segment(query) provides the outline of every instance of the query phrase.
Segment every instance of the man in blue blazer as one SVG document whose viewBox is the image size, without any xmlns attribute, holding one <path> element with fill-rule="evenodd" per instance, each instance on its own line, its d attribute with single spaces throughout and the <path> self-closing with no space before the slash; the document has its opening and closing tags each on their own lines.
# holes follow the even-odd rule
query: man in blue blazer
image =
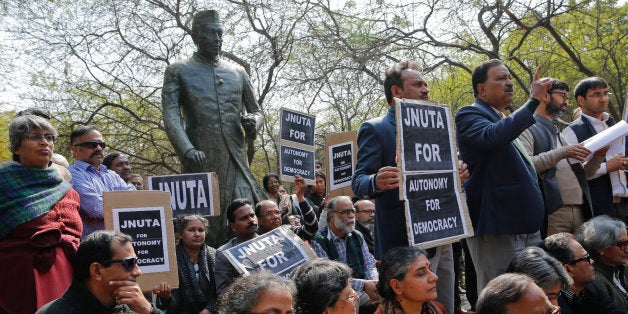
<svg viewBox="0 0 628 314">
<path fill-rule="evenodd" d="M 476 235 L 466 240 L 477 272 L 478 292 L 491 280 L 504 272 L 516 252 L 528 246 L 540 244 L 541 240 L 539 231 L 544 221 L 544 203 L 537 181 L 536 173 L 531 159 L 517 138 L 522 132 L 535 123 L 533 114 L 537 107 L 545 107 L 549 99 L 548 89 L 552 86 L 548 79 L 540 80 L 540 66 L 536 72 L 530 88 L 530 97 L 522 107 L 504 119 L 501 112 L 511 103 L 514 95 L 510 72 L 501 60 L 489 60 L 476 67 L 472 73 L 472 84 L 476 99 L 474 103 L 459 110 L 455 117 L 458 146 L 460 156 L 467 164 L 471 175 L 464 183 L 469 212 Z"/>
<path fill-rule="evenodd" d="M 358 160 L 352 183 L 353 191 L 358 198 L 374 199 L 376 205 L 375 218 L 375 258 L 379 259 L 391 248 L 400 246 L 405 247 L 409 246 L 405 217 L 404 202 L 399 200 L 400 169 L 396 167 L 396 135 L 395 102 L 393 98 L 421 100 L 429 100 L 429 89 L 417 63 L 408 61 L 393 64 L 387 71 L 384 86 L 386 98 L 390 106 L 388 113 L 383 117 L 376 118 L 363 123 L 359 130 L 358 137 Z M 437 285 L 438 299 L 447 309 L 447 313 L 454 313 L 454 264 L 451 244 L 447 244 L 428 251 L 433 271 L 440 277 Z"/>
</svg>

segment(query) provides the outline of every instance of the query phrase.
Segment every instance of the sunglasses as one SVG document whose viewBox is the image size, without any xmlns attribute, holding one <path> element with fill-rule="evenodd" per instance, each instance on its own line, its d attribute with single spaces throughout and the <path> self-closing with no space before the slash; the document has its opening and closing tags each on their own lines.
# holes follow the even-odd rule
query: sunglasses
<svg viewBox="0 0 628 314">
<path fill-rule="evenodd" d="M 566 264 L 575 265 L 580 262 L 585 261 L 586 261 L 590 264 L 592 259 L 591 259 L 589 255 L 588 254 L 582 257 L 583 258 L 576 259 Z"/>
<path fill-rule="evenodd" d="M 114 259 L 105 261 L 99 263 L 106 267 L 112 266 L 111 265 L 111 264 L 116 263 L 122 263 L 123 267 L 129 272 L 133 271 L 133 270 L 137 264 L 137 258 L 133 257 L 133 258 L 118 259 Z"/>
<path fill-rule="evenodd" d="M 74 144 L 74 146 L 78 146 L 83 147 L 90 149 L 94 149 L 98 146 L 99 146 L 103 149 L 107 148 L 106 147 L 106 143 L 105 142 L 101 142 L 89 141 L 88 142 L 78 143 L 79 144 Z"/>
</svg>

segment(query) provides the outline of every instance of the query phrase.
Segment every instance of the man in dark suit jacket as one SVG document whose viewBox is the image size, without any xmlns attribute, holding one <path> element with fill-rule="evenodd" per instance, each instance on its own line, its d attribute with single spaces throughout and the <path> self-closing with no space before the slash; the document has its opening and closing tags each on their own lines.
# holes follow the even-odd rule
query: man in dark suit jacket
<svg viewBox="0 0 628 314">
<path fill-rule="evenodd" d="M 395 102 L 393 98 L 421 100 L 429 100 L 429 89 L 417 63 L 408 61 L 395 64 L 386 71 L 386 77 L 384 83 L 385 94 L 390 107 L 386 116 L 373 119 L 363 123 L 359 130 L 358 137 L 358 160 L 352 183 L 354 194 L 360 198 L 374 199 L 376 207 L 375 216 L 375 259 L 381 259 L 385 252 L 391 248 L 400 246 L 405 247 L 409 246 L 405 217 L 404 202 L 399 200 L 400 169 L 396 167 L 396 135 Z M 452 246 L 448 244 L 429 250 L 432 268 L 439 277 L 438 286 L 438 301 L 445 305 L 448 313 L 454 313 L 454 278 Z"/>
<path fill-rule="evenodd" d="M 522 132 L 535 123 L 533 114 L 537 107 L 544 107 L 549 100 L 548 90 L 552 84 L 547 80 L 540 80 L 540 66 L 536 72 L 530 88 L 530 97 L 522 107 L 506 118 L 501 119 L 502 112 L 511 102 L 514 95 L 510 72 L 500 60 L 489 60 L 476 67 L 472 74 L 472 83 L 476 99 L 473 105 L 467 106 L 459 110 L 455 117 L 457 138 L 460 156 L 467 164 L 471 175 L 464 183 L 468 207 L 475 233 L 467 242 L 477 274 L 478 292 L 491 280 L 504 272 L 517 251 L 529 246 L 538 244 L 541 240 L 539 231 L 544 219 L 544 206 L 535 171 L 530 157 L 517 139 Z"/>
</svg>

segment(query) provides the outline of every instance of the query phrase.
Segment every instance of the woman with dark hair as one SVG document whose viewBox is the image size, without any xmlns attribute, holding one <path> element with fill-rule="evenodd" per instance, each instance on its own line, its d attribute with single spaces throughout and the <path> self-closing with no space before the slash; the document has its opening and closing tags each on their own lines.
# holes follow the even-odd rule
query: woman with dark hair
<svg viewBox="0 0 628 314">
<path fill-rule="evenodd" d="M 282 219 L 284 224 L 288 224 L 287 216 L 291 214 L 296 214 L 300 216 L 303 216 L 300 210 L 295 210 L 295 202 L 290 194 L 283 194 L 279 193 L 281 182 L 278 175 L 273 173 L 267 173 L 263 178 L 263 187 L 266 192 L 267 199 L 274 201 L 277 205 L 281 212 Z"/>
<path fill-rule="evenodd" d="M 314 259 L 301 265 L 294 270 L 291 276 L 296 285 L 297 290 L 296 301 L 296 313 L 301 314 L 320 314 L 324 313 L 333 314 L 352 314 L 356 313 L 358 296 L 349 283 L 349 279 L 351 275 L 351 271 L 349 267 L 342 263 L 325 259 Z"/>
<path fill-rule="evenodd" d="M 71 262 L 78 247 L 83 229 L 79 213 L 79 196 L 69 183 L 63 180 L 55 168 L 50 168 L 57 132 L 49 121 L 41 117 L 32 115 L 14 117 L 9 126 L 10 149 L 14 160 L 0 164 L 0 270 L 0 313 L 32 313 L 48 302 L 60 297 L 69 286 L 72 279 L 72 267 Z"/>
<path fill-rule="evenodd" d="M 607 293 L 613 297 L 617 305 L 623 309 L 628 309 L 628 287 L 625 282 L 624 274 L 625 270 L 625 264 L 628 263 L 628 236 L 625 223 L 621 221 L 604 215 L 593 218 L 582 225 L 577 231 L 575 235 L 577 240 L 584 248 L 594 260 L 593 264 L 595 275 L 595 281 Z"/>
<path fill-rule="evenodd" d="M 379 281 L 377 287 L 378 292 L 382 298 L 382 302 L 376 312 L 384 314 L 410 313 L 433 314 L 439 314 L 444 312 L 438 307 L 443 307 L 435 301 L 437 297 L 436 284 L 439 278 L 430 269 L 430 264 L 425 250 L 414 247 L 395 247 L 387 252 L 384 256 L 379 267 Z"/>
<path fill-rule="evenodd" d="M 205 244 L 205 237 L 208 221 L 200 215 L 187 215 L 177 219 L 176 223 L 179 240 L 176 250 L 179 280 L 179 288 L 172 290 L 169 284 L 165 282 L 153 289 L 153 293 L 157 294 L 157 307 L 175 313 L 195 313 L 208 314 L 215 311 L 217 298 L 215 285 L 214 268 L 216 250 Z"/>
<path fill-rule="evenodd" d="M 227 288 L 220 299 L 220 306 L 217 314 L 233 314 L 260 313 L 289 314 L 293 314 L 293 296 L 296 290 L 293 282 L 289 280 L 285 280 L 275 274 L 268 271 L 252 272 L 249 276 L 237 278 L 232 285 Z"/>
</svg>

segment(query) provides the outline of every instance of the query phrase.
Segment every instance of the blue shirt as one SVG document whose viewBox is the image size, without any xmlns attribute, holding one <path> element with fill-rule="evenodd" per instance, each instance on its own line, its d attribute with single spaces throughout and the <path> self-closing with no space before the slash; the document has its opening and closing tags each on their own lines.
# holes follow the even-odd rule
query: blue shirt
<svg viewBox="0 0 628 314">
<path fill-rule="evenodd" d="M 135 190 L 135 188 L 127 184 L 118 174 L 111 170 L 108 170 L 106 166 L 100 165 L 99 170 L 90 164 L 79 160 L 68 168 L 72 175 L 73 186 L 80 196 L 80 207 L 79 211 L 83 224 L 83 238 L 95 231 L 104 229 L 103 192 L 107 191 L 126 190 Z"/>
</svg>

